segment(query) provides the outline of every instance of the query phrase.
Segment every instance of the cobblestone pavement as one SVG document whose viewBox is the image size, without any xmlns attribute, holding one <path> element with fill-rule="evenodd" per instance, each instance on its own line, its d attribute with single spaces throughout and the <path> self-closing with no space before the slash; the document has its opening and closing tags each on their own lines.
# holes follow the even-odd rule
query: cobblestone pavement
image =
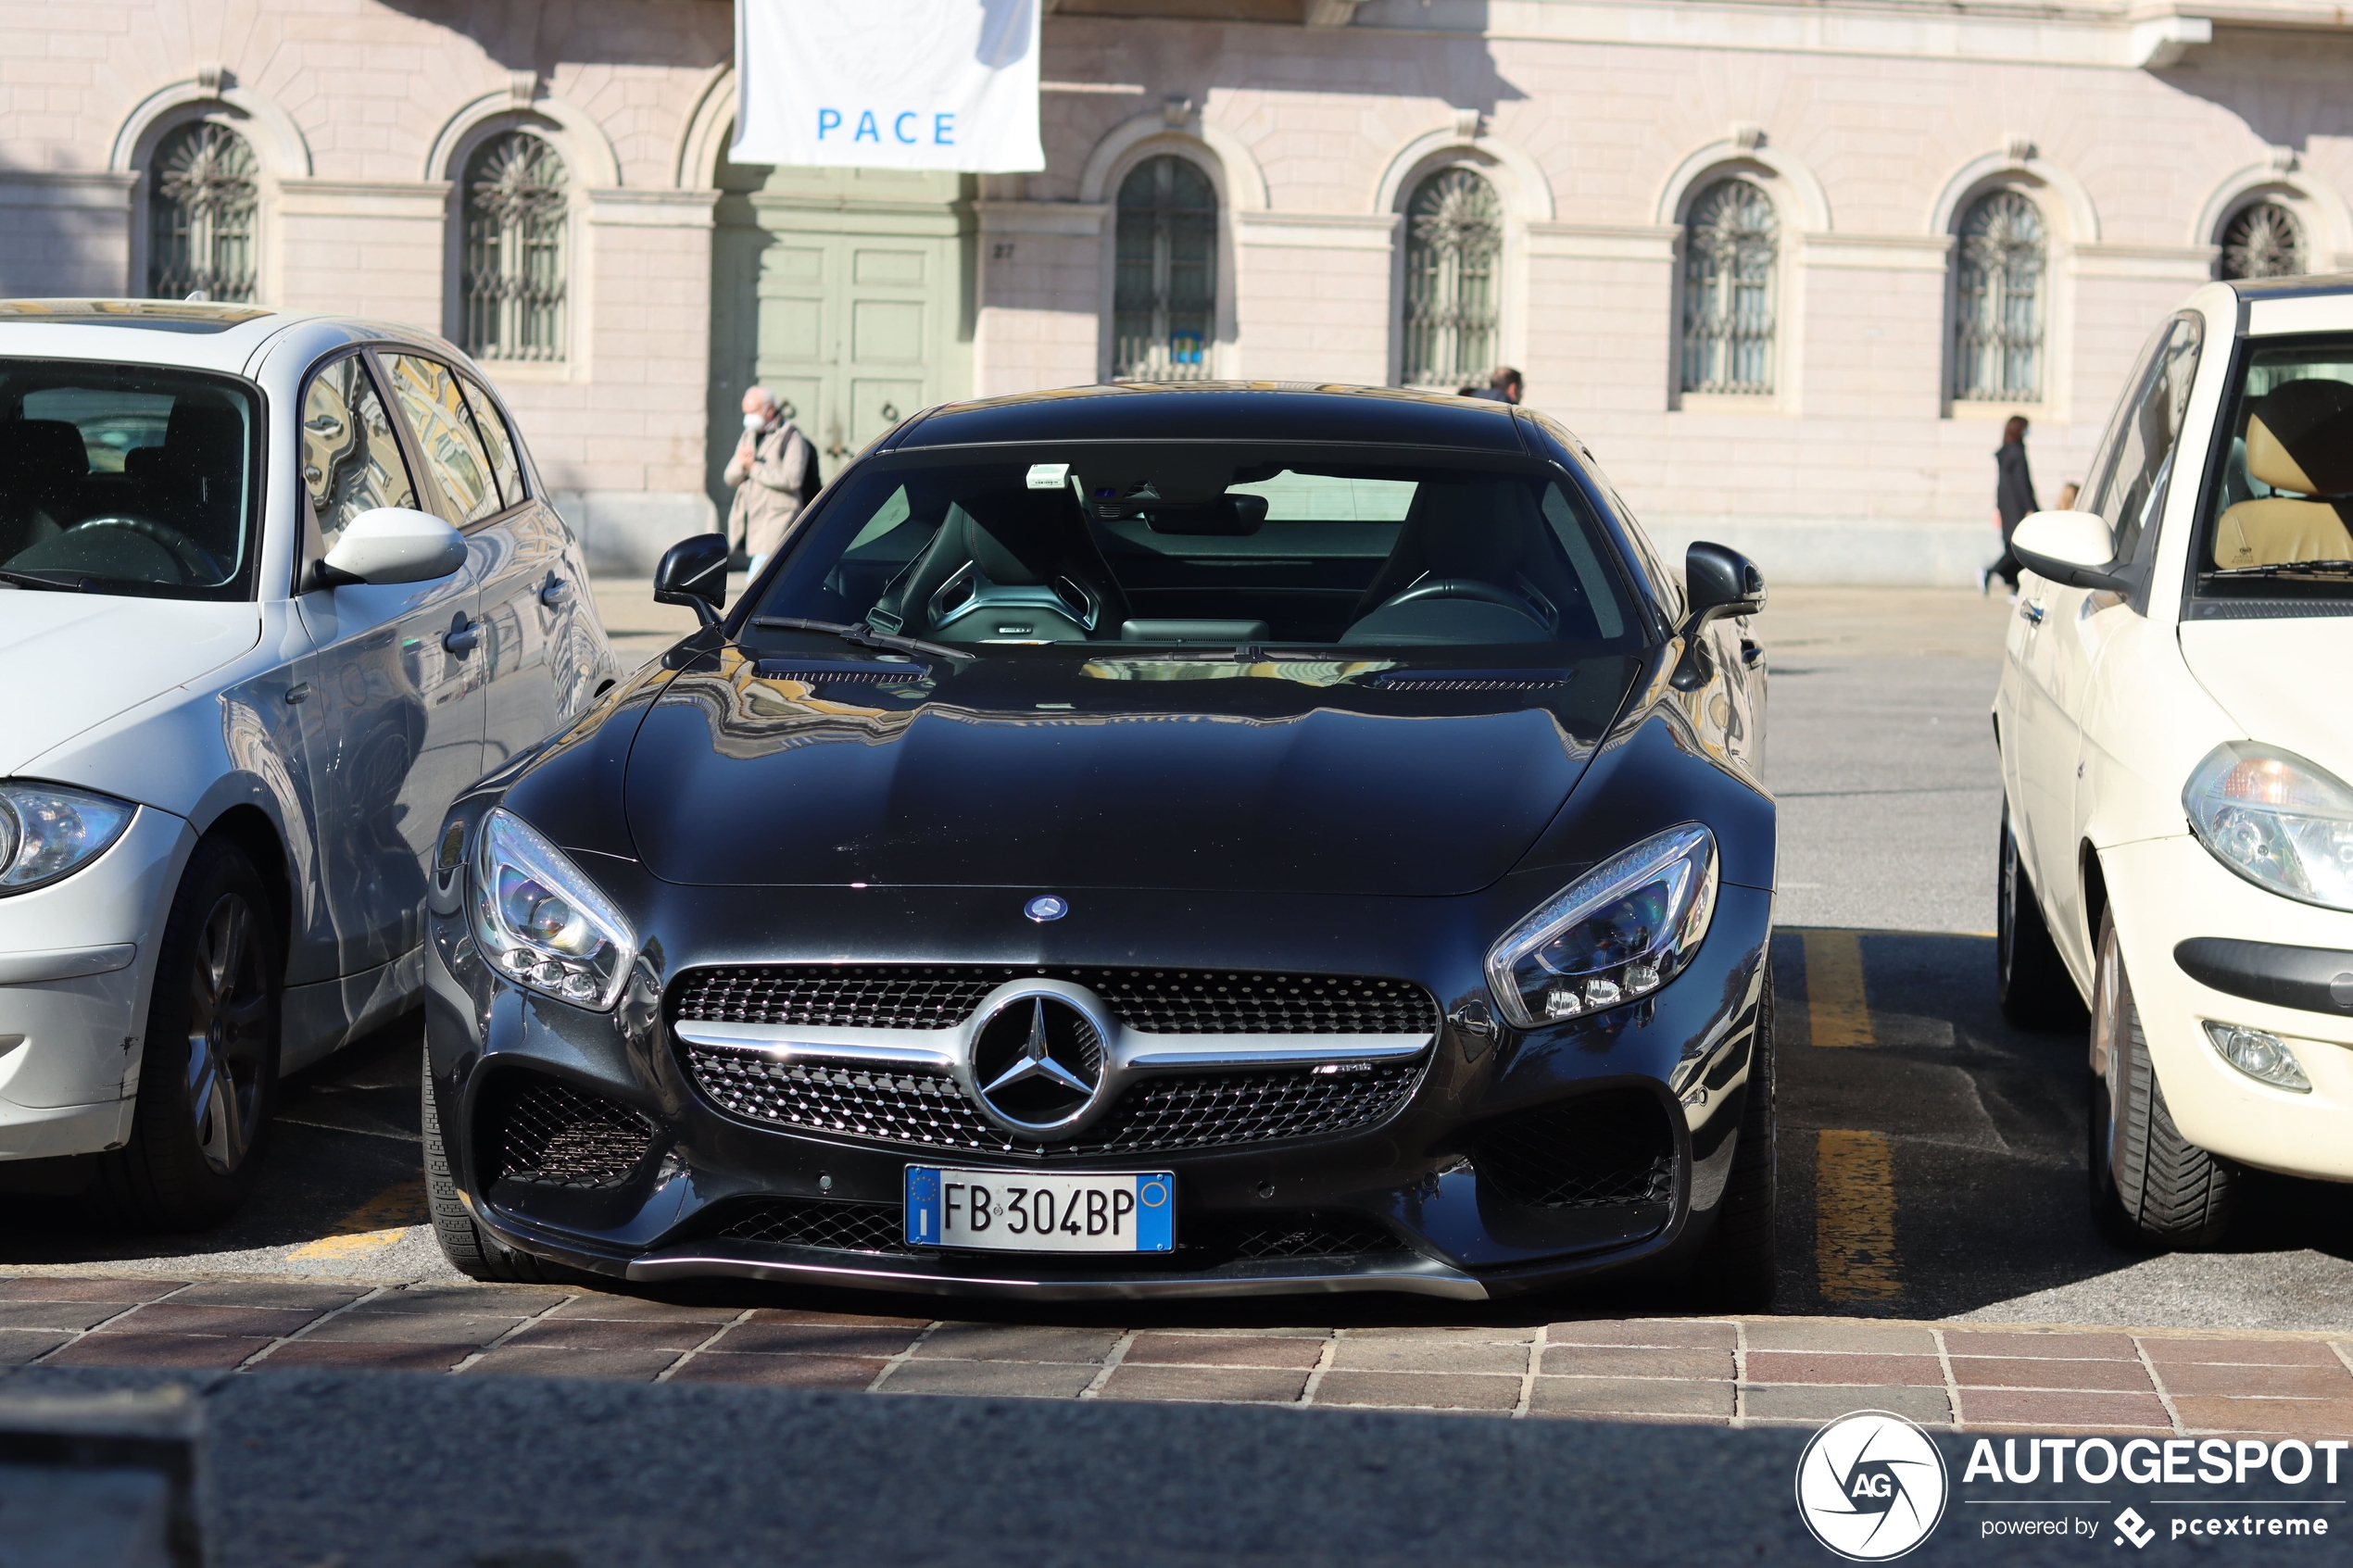
<svg viewBox="0 0 2353 1568">
<path fill-rule="evenodd" d="M 2353 1336 L 2140 1333 L 1807 1318 L 1609 1319 L 1512 1325 L 1221 1328 L 931 1320 L 717 1302 L 702 1305 L 552 1287 L 384 1286 L 270 1280 L 181 1282 L 53 1274 L 0 1278 L 0 1363 L 206 1371 L 331 1368 L 744 1385 L 878 1392 L 1302 1405 L 1474 1412 L 1501 1416 L 1672 1420 L 1722 1425 L 1813 1424 L 1856 1409 L 1886 1409 L 1939 1428 L 2095 1430 L 2121 1434 L 2334 1436 L 2353 1429 Z"/>
</svg>

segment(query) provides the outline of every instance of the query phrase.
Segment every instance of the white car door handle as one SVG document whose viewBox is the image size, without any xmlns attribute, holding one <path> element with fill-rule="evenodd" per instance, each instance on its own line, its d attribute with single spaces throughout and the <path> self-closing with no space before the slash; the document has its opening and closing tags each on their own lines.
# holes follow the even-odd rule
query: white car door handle
<svg viewBox="0 0 2353 1568">
<path fill-rule="evenodd" d="M 2028 621 L 2031 625 L 2039 626 L 2045 619 L 2045 609 L 2042 602 L 2037 600 L 2027 600 L 2020 603 L 2019 613 L 2020 617 Z"/>
</svg>

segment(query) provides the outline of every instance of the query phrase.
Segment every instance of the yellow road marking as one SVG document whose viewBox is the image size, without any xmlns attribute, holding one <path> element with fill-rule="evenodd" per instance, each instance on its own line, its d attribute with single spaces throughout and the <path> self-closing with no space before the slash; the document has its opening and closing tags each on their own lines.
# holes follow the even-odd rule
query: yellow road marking
<svg viewBox="0 0 2353 1568">
<path fill-rule="evenodd" d="M 1818 1047 L 1870 1047 L 1876 1044 L 1867 1003 L 1859 936 L 1855 931 L 1808 930 L 1803 932 L 1810 1044 Z"/>
<path fill-rule="evenodd" d="M 1817 1135 L 1815 1190 L 1817 1269 L 1820 1294 L 1830 1301 L 1894 1301 L 1902 1295 L 1894 1235 L 1895 1203 L 1892 1173 L 1892 1144 L 1884 1135 L 1867 1131 L 1820 1130 Z"/>
<path fill-rule="evenodd" d="M 351 1258 L 388 1246 L 401 1237 L 409 1228 L 430 1219 L 422 1175 L 398 1182 L 334 1222 L 328 1236 L 289 1252 L 288 1261 L 312 1261 Z"/>
</svg>

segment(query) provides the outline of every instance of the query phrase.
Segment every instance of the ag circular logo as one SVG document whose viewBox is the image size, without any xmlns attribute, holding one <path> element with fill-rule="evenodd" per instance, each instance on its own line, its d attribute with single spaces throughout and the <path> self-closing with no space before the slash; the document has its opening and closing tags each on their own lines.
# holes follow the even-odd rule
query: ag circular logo
<svg viewBox="0 0 2353 1568">
<path fill-rule="evenodd" d="M 1906 1418 L 1881 1411 L 1849 1413 L 1823 1427 L 1806 1447 L 1796 1472 L 1796 1499 L 1801 1518 L 1821 1545 L 1850 1561 L 1874 1562 L 1899 1558 L 1925 1540 L 1941 1520 L 1948 1502 L 1949 1480 L 1944 1458 L 1925 1431 Z"/>
</svg>

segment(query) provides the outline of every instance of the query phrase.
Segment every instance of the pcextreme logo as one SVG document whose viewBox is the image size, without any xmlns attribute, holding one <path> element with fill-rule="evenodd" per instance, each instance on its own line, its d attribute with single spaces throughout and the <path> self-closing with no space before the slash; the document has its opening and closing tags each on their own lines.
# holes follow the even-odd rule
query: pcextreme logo
<svg viewBox="0 0 2353 1568">
<path fill-rule="evenodd" d="M 1943 1457 L 1924 1429 L 1904 1417 L 1885 1411 L 1854 1411 L 1824 1426 L 1806 1446 L 1796 1470 L 1796 1497 L 1800 1516 L 1815 1537 L 1828 1549 L 1853 1562 L 1876 1562 L 1895 1559 L 1912 1550 L 1932 1533 L 1944 1513 L 1949 1495 L 1949 1478 Z"/>
</svg>

